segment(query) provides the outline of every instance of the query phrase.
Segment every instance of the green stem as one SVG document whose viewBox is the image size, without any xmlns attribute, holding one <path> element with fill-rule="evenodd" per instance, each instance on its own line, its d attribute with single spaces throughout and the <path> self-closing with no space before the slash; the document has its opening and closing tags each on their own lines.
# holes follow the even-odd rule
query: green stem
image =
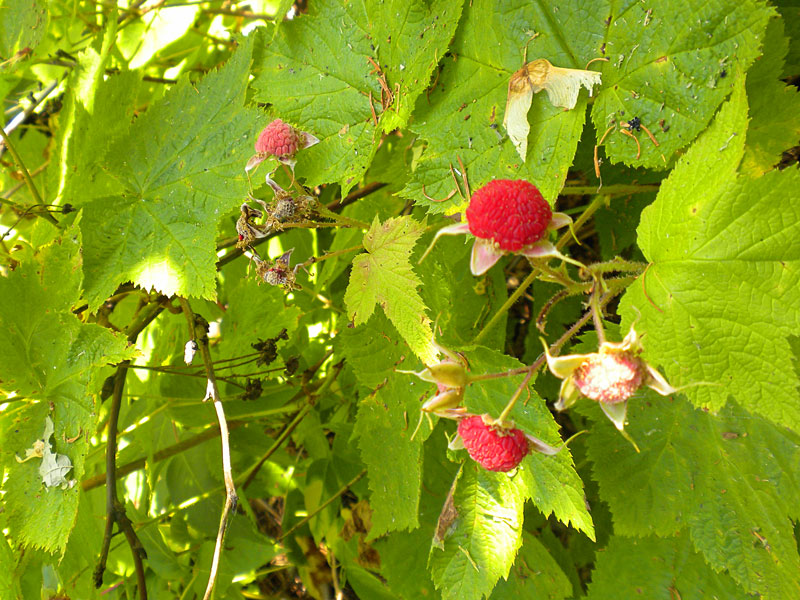
<svg viewBox="0 0 800 600">
<path fill-rule="evenodd" d="M 568 243 L 594 213 L 602 206 L 606 203 L 609 194 L 605 194 L 595 197 L 586 209 L 570 228 L 571 229 L 563 234 L 556 244 L 556 248 L 560 250 Z"/>
<path fill-rule="evenodd" d="M 472 341 L 473 345 L 479 343 L 486 335 L 489 331 L 519 298 L 537 277 L 538 271 L 534 268 L 531 272 L 512 294 L 508 298 L 500 308 L 496 312 Z"/>
<path fill-rule="evenodd" d="M 623 195 L 655 191 L 659 190 L 660 184 L 618 184 L 616 185 L 604 186 L 601 193 L 596 186 L 566 186 L 561 190 L 560 195 Z"/>
<path fill-rule="evenodd" d="M 21 171 L 36 204 L 41 205 L 45 205 L 32 180 L 31 176 L 27 168 L 11 142 L 4 129 L 0 126 L 0 135 L 2 136 L 5 146 L 11 154 Z M 59 225 L 58 221 L 46 210 L 41 213 L 34 213 L 43 217 L 58 227 Z"/>
</svg>

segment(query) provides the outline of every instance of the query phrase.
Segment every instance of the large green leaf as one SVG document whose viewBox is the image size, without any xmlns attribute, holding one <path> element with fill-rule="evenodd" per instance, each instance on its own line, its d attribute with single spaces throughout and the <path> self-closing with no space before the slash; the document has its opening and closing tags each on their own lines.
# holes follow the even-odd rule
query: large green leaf
<svg viewBox="0 0 800 600">
<path fill-rule="evenodd" d="M 125 338 L 93 324 L 82 324 L 71 312 L 72 305 L 78 300 L 81 280 L 80 234 L 74 227 L 67 230 L 60 239 L 41 250 L 35 258 L 24 262 L 6 278 L 0 277 L 0 392 L 20 396 L 11 410 L 4 411 L 1 419 L 3 462 L 8 465 L 7 478 L 3 485 L 11 536 L 18 544 L 44 548 L 50 551 L 63 551 L 73 526 L 78 506 L 78 488 L 45 487 L 39 468 L 43 459 L 35 458 L 19 464 L 13 456 L 24 457 L 36 440 L 43 438 L 47 416 L 52 420 L 56 431 L 50 441 L 54 453 L 66 456 L 73 466 L 66 479 L 80 481 L 84 472 L 84 461 L 89 448 L 89 437 L 94 432 L 96 418 L 97 368 L 132 356 Z"/>
<path fill-rule="evenodd" d="M 280 27 L 273 41 L 264 51 L 259 74 L 254 83 L 257 99 L 271 104 L 282 118 L 312 133 L 321 140 L 320 144 L 300 153 L 296 173 L 310 185 L 339 181 L 344 194 L 362 178 L 375 152 L 380 132 L 404 126 L 417 98 L 427 86 L 434 67 L 445 52 L 458 20 L 463 0 L 392 0 L 380 3 L 362 0 L 344 3 L 333 0 L 312 2 L 308 14 Z M 388 99 L 368 58 L 379 64 L 394 100 L 382 113 L 381 98 Z M 369 96 L 375 111 L 380 117 L 379 128 L 374 125 Z"/>
<path fill-rule="evenodd" d="M 638 242 L 651 265 L 642 283 L 631 286 L 623 300 L 624 312 L 633 318 L 642 315 L 636 329 L 645 334 L 644 343 L 647 356 L 657 357 L 672 385 L 693 385 L 684 391 L 696 405 L 718 410 L 731 394 L 745 408 L 800 431 L 800 399 L 787 336 L 800 332 L 800 206 L 791 199 L 800 185 L 798 171 L 772 172 L 754 180 L 736 176 L 736 169 L 742 156 L 747 117 L 744 84 L 740 81 L 730 101 L 724 105 L 711 128 L 690 149 L 662 185 L 656 201 L 642 213 Z"/>
<path fill-rule="evenodd" d="M 244 166 L 251 151 L 257 113 L 242 108 L 248 79 L 252 39 L 248 38 L 223 68 L 206 76 L 196 88 L 185 79 L 168 92 L 133 123 L 128 135 L 112 145 L 104 161 L 104 167 L 117 182 L 117 195 L 95 199 L 84 207 L 83 230 L 86 286 L 86 296 L 91 308 L 98 306 L 120 283 L 130 280 L 145 288 L 153 288 L 168 295 L 177 294 L 213 299 L 215 295 L 216 254 L 214 241 L 220 219 L 241 201 L 247 188 Z"/>
<path fill-rule="evenodd" d="M 43 38 L 47 30 L 49 19 L 49 13 L 47 9 L 47 0 L 3 0 L 0 4 L 0 55 L 4 59 L 13 59 L 15 54 L 20 51 L 29 53 L 36 48 Z M 14 60 L 3 66 L 7 69 L 12 68 Z"/>
<path fill-rule="evenodd" d="M 800 516 L 800 481 L 794 468 L 800 460 L 800 447 L 795 436 L 737 407 L 732 402 L 716 416 L 694 408 L 679 396 L 666 399 L 649 392 L 640 400 L 633 400 L 629 408 L 629 432 L 639 444 L 642 453 L 637 453 L 602 416 L 596 406 L 591 406 L 596 422 L 588 439 L 589 454 L 602 496 L 612 510 L 615 532 L 625 535 L 653 535 L 668 536 L 687 528 L 694 547 L 716 571 L 727 570 L 735 580 L 749 592 L 772 598 L 796 597 L 800 588 L 800 561 L 791 523 Z"/>
<path fill-rule="evenodd" d="M 576 149 L 586 117 L 586 93 L 582 92 L 575 108 L 568 111 L 552 106 L 545 93 L 535 94 L 528 118 L 531 128 L 526 161 L 524 165 L 502 127 L 510 76 L 523 66 L 523 49 L 534 34 L 528 49 L 528 60 L 546 58 L 555 66 L 582 69 L 594 55 L 604 27 L 601 15 L 608 12 L 606 0 L 572 1 L 554 6 L 520 0 L 499 3 L 489 0 L 477 0 L 468 3 L 451 48 L 451 55 L 444 59 L 442 69 L 433 89 L 418 101 L 415 120 L 411 128 L 427 142 L 427 147 L 403 193 L 437 212 L 453 208 L 459 197 L 437 204 L 426 198 L 443 199 L 455 189 L 450 167 L 460 171 L 459 157 L 466 167 L 471 185 L 475 188 L 494 178 L 526 178 L 537 185 L 546 199 L 552 204 L 562 186 Z"/>
<path fill-rule="evenodd" d="M 617 131 L 606 138 L 605 153 L 612 161 L 663 169 L 676 153 L 706 128 L 718 106 L 731 91 L 739 71 L 744 72 L 759 54 L 759 47 L 772 10 L 759 0 L 722 0 L 711 3 L 676 3 L 669 0 L 656 0 L 645 4 L 624 0 L 612 4 L 605 12 L 595 15 L 597 20 L 606 19 L 607 29 L 595 42 L 596 55 L 608 58 L 609 62 L 602 64 L 603 85 L 593 106 L 592 117 L 599 138 L 614 121 L 618 124 L 636 117 L 655 135 L 660 145 L 656 148 L 644 133 L 634 133 L 641 141 L 641 157 L 638 161 L 635 143 Z"/>
<path fill-rule="evenodd" d="M 604 600 L 611 598 L 622 600 L 638 600 L 642 598 L 653 600 L 704 600 L 715 598 L 730 600 L 742 600 L 752 597 L 739 588 L 728 575 L 716 573 L 703 562 L 702 556 L 693 551 L 686 537 L 661 539 L 653 537 L 641 539 L 628 539 L 615 536 L 604 551 L 598 554 L 597 568 L 593 573 L 588 595 L 588 600 Z"/>
<path fill-rule="evenodd" d="M 357 256 L 354 260 L 349 284 L 345 297 L 349 318 L 358 326 L 367 322 L 374 311 L 376 303 L 380 305 L 413 352 L 428 365 L 435 363 L 437 352 L 431 342 L 430 321 L 426 314 L 426 308 L 417 290 L 420 282 L 410 266 L 409 259 L 415 243 L 424 230 L 424 225 L 408 217 L 393 218 L 381 224 L 376 216 L 363 241 L 367 253 Z"/>
</svg>

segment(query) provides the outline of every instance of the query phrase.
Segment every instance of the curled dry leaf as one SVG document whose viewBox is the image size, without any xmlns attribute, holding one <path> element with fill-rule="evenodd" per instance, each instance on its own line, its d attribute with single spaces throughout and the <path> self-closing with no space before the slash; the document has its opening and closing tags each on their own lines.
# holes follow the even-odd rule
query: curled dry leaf
<svg viewBox="0 0 800 600">
<path fill-rule="evenodd" d="M 591 96 L 594 85 L 601 84 L 601 74 L 598 72 L 557 67 L 544 58 L 527 63 L 511 76 L 509 85 L 504 125 L 523 162 L 526 158 L 527 146 L 527 137 L 530 129 L 527 116 L 532 100 L 532 95 L 546 89 L 550 102 L 555 106 L 570 109 L 575 107 L 581 86 L 585 87 Z"/>
</svg>

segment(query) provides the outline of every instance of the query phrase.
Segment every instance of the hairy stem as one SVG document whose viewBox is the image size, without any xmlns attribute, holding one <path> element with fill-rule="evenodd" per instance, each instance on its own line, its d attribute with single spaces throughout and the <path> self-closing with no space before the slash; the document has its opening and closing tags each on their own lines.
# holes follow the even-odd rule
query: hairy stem
<svg viewBox="0 0 800 600">
<path fill-rule="evenodd" d="M 0 126 L 0 132 L 5 146 L 11 154 L 21 171 L 28 187 L 37 205 L 43 205 L 44 203 L 37 189 L 32 180 L 30 173 L 14 147 L 4 129 Z M 34 213 L 43 217 L 58 227 L 59 225 L 58 221 L 45 209 L 43 213 Z"/>
</svg>

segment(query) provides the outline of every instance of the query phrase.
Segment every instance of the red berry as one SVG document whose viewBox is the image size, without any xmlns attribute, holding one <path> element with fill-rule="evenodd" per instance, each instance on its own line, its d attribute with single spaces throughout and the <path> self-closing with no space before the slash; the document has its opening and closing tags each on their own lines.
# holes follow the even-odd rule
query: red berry
<svg viewBox="0 0 800 600">
<path fill-rule="evenodd" d="M 291 126 L 285 123 L 281 119 L 276 119 L 261 131 L 255 145 L 256 152 L 260 154 L 270 154 L 279 158 L 292 157 L 296 152 L 300 146 L 301 138 L 297 131 Z"/>
<path fill-rule="evenodd" d="M 500 471 L 505 472 L 515 468 L 529 452 L 528 440 L 520 429 L 510 429 L 486 424 L 481 416 L 466 417 L 459 422 L 458 431 L 471 458 L 490 471 Z"/>
<path fill-rule="evenodd" d="M 573 373 L 573 380 L 576 386 L 584 396 L 593 400 L 609 404 L 619 403 L 628 399 L 642 384 L 643 376 L 643 367 L 640 359 L 630 352 L 616 352 L 595 354 L 586 359 Z"/>
<path fill-rule="evenodd" d="M 552 217 L 552 210 L 539 191 L 534 185 L 524 180 L 493 180 L 475 192 L 466 211 L 466 216 L 470 231 L 476 237 L 493 240 L 501 250 L 514 252 L 537 242 L 544 237 Z"/>
</svg>

